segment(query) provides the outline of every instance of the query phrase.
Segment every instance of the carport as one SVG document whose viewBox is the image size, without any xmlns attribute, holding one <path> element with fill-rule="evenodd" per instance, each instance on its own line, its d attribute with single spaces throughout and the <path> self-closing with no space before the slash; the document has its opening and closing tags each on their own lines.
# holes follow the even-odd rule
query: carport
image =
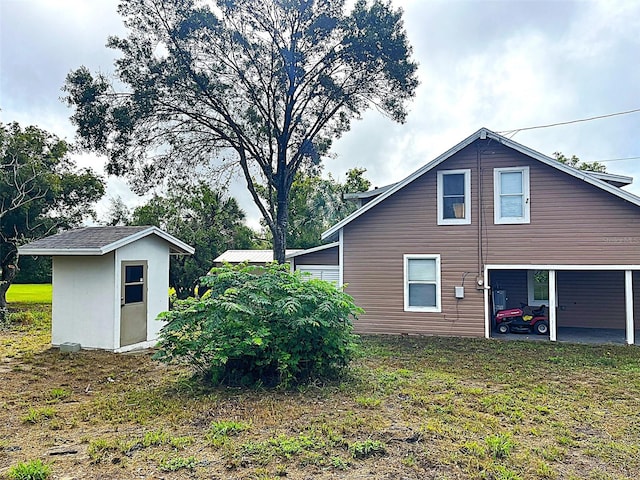
<svg viewBox="0 0 640 480">
<path fill-rule="evenodd" d="M 494 291 L 505 292 L 506 308 L 517 308 L 522 304 L 534 305 L 548 305 L 549 336 L 518 334 L 507 334 L 506 338 L 515 338 L 586 343 L 640 343 L 640 321 L 635 320 L 640 314 L 640 274 L 638 265 L 489 265 L 484 269 L 488 287 L 485 291 L 485 337 L 505 338 L 494 330 Z"/>
</svg>

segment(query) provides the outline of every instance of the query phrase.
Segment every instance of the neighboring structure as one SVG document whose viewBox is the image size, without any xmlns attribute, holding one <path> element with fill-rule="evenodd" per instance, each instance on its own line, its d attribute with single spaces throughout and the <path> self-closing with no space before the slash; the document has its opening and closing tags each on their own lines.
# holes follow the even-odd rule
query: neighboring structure
<svg viewBox="0 0 640 480">
<path fill-rule="evenodd" d="M 52 256 L 53 260 L 52 345 L 58 346 L 64 343 L 79 343 L 82 348 L 111 350 L 118 352 L 153 346 L 163 323 L 156 320 L 158 314 L 168 309 L 169 255 L 193 254 L 193 248 L 156 227 L 142 226 L 126 227 L 89 227 L 64 232 L 38 240 L 19 248 L 19 255 Z"/>
<path fill-rule="evenodd" d="M 217 257 L 214 261 L 216 266 L 220 266 L 225 263 L 234 264 L 238 264 L 246 262 L 250 265 L 257 265 L 261 266 L 271 262 L 273 262 L 273 250 L 259 250 L 228 250 Z M 286 249 L 286 255 L 294 254 L 303 251 L 300 249 Z"/>
<path fill-rule="evenodd" d="M 339 263 L 339 242 L 334 242 L 328 244 L 288 254 L 286 257 L 290 262 L 292 270 L 299 271 L 310 274 L 310 277 L 332 282 L 337 285 L 340 285 Z"/>
<path fill-rule="evenodd" d="M 328 244 L 306 250 L 300 249 L 286 249 L 286 258 L 290 263 L 292 271 L 302 271 L 310 274 L 310 278 L 314 278 L 326 280 L 338 284 L 339 278 L 339 253 L 338 242 Z M 213 261 L 218 266 L 224 263 L 237 264 L 246 262 L 250 265 L 263 265 L 273 261 L 273 250 L 227 250 Z"/>
<path fill-rule="evenodd" d="M 620 188 L 632 182 L 629 177 L 581 171 L 565 165 L 509 139 L 483 128 L 401 181 L 361 195 L 362 207 L 323 233 L 323 240 L 339 240 L 339 284 L 347 283 L 346 290 L 366 312 L 355 323 L 356 330 L 363 333 L 492 336 L 492 291 L 506 291 L 506 307 L 545 304 L 549 306 L 550 340 L 556 340 L 561 326 L 619 331 L 620 340 L 633 344 L 640 331 L 640 273 L 640 198 Z"/>
</svg>

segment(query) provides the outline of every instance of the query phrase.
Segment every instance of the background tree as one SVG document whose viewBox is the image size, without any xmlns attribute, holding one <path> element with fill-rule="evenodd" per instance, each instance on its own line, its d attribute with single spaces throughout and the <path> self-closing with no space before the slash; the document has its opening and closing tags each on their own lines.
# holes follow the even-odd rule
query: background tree
<svg viewBox="0 0 640 480">
<path fill-rule="evenodd" d="M 174 288 L 179 298 L 184 298 L 191 294 L 199 281 L 214 265 L 214 259 L 229 248 L 245 249 L 254 247 L 254 232 L 244 225 L 245 214 L 239 207 L 235 199 L 226 197 L 221 193 L 212 189 L 204 183 L 200 183 L 196 186 L 188 188 L 173 188 L 167 196 L 154 195 L 148 202 L 134 210 L 129 221 L 130 225 L 155 225 L 196 248 L 193 255 L 172 257 L 170 263 L 170 285 Z"/>
<path fill-rule="evenodd" d="M 206 3 L 193 0 L 123 0 L 118 9 L 129 31 L 127 38 L 110 37 L 108 46 L 120 51 L 113 85 L 103 74 L 92 75 L 84 66 L 69 74 L 65 85 L 67 103 L 76 109 L 72 116 L 82 146 L 108 155 L 108 173 L 130 176 L 138 190 L 156 184 L 171 175 L 187 178 L 204 174 L 213 163 L 239 166 L 253 199 L 272 234 L 275 260 L 284 261 L 288 218 L 288 196 L 297 172 L 319 163 L 337 137 L 350 129 L 350 121 L 372 107 L 396 121 L 405 121 L 405 103 L 414 95 L 418 82 L 403 24 L 401 10 L 394 10 L 386 0 L 357 0 L 351 12 L 345 15 L 344 0 L 215 0 Z M 268 195 L 260 196 L 256 186 L 264 185 Z"/>
<path fill-rule="evenodd" d="M 20 267 L 12 283 L 21 284 L 50 284 L 52 281 L 52 261 L 51 257 L 45 256 L 39 256 L 35 257 L 29 256 L 24 256 L 19 259 Z"/>
<path fill-rule="evenodd" d="M 120 196 L 119 196 L 109 198 L 109 206 L 106 215 L 106 220 L 105 224 L 108 226 L 121 226 L 128 225 L 131 220 L 131 212 Z"/>
<path fill-rule="evenodd" d="M 88 169 L 78 170 L 68 156 L 69 147 L 67 143 L 36 127 L 31 126 L 23 129 L 16 123 L 0 125 L 0 316 L 6 312 L 6 292 L 15 278 L 18 268 L 17 245 L 53 233 L 59 229 L 76 226 L 93 213 L 90 206 L 104 195 L 104 185 L 101 178 Z"/>
<path fill-rule="evenodd" d="M 602 173 L 606 173 L 606 166 L 601 163 L 596 161 L 592 162 L 582 162 L 577 156 L 573 155 L 571 157 L 567 157 L 560 152 L 554 152 L 553 157 L 559 162 L 581 170 L 597 172 Z"/>
<path fill-rule="evenodd" d="M 317 175 L 306 175 L 299 172 L 292 185 L 290 195 L 290 206 L 289 221 L 287 233 L 287 245 L 293 248 L 309 248 L 321 244 L 321 233 L 357 209 L 356 203 L 342 199 L 344 194 L 369 190 L 371 183 L 363 176 L 367 169 L 355 168 L 348 171 L 345 183 L 338 182 L 330 174 L 327 179 Z"/>
</svg>

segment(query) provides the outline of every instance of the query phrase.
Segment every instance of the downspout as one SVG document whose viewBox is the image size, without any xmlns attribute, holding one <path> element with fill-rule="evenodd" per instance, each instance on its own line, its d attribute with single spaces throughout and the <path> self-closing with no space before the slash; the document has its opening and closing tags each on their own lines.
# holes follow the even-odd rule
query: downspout
<svg viewBox="0 0 640 480">
<path fill-rule="evenodd" d="M 477 243 L 478 245 L 477 250 L 477 268 L 478 276 L 476 280 L 476 287 L 480 289 L 485 287 L 485 282 L 486 280 L 483 275 L 483 237 L 482 233 L 483 225 L 483 190 L 481 166 L 481 160 L 480 141 L 478 140 L 476 144 L 476 163 L 478 183 L 477 193 L 478 201 L 478 222 Z M 486 138 L 486 134 L 480 134 L 480 140 Z"/>
</svg>

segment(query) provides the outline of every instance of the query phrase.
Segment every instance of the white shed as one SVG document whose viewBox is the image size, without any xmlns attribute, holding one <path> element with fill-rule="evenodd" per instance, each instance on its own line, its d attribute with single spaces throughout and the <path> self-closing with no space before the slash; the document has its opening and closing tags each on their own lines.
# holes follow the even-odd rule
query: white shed
<svg viewBox="0 0 640 480">
<path fill-rule="evenodd" d="M 64 343 L 77 343 L 88 349 L 102 349 L 120 352 L 153 346 L 163 323 L 156 320 L 158 314 L 168 309 L 169 255 L 192 254 L 195 249 L 154 226 L 119 226 L 115 227 L 88 227 L 64 232 L 32 242 L 19 248 L 19 255 L 53 256 L 52 345 L 58 346 Z"/>
</svg>

